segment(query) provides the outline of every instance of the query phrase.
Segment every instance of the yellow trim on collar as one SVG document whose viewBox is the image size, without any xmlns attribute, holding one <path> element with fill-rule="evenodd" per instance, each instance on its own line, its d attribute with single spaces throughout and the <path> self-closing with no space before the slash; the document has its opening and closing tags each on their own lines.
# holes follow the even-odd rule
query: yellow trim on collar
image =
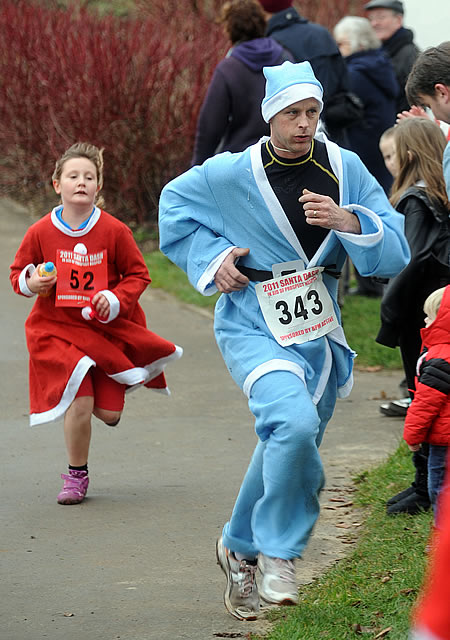
<svg viewBox="0 0 450 640">
<path fill-rule="evenodd" d="M 266 140 L 266 148 L 268 153 L 272 159 L 271 161 L 264 166 L 264 169 L 269 166 L 275 162 L 283 166 L 298 166 L 304 164 L 313 158 L 312 157 L 314 146 L 314 140 L 313 138 L 310 151 L 307 158 L 298 162 L 289 163 L 285 163 L 281 161 L 273 155 L 268 144 L 270 142 Z"/>
<path fill-rule="evenodd" d="M 269 144 L 269 140 L 265 143 L 267 151 L 271 158 L 271 161 L 264 165 L 264 169 L 265 169 L 274 163 L 284 166 L 299 166 L 306 163 L 310 161 L 316 165 L 320 169 L 324 172 L 331 178 L 339 185 L 339 181 L 336 176 L 313 158 L 312 159 L 312 155 L 314 150 L 314 140 L 313 138 L 310 151 L 307 158 L 298 162 L 288 163 L 284 163 L 274 156 L 270 149 Z"/>
</svg>

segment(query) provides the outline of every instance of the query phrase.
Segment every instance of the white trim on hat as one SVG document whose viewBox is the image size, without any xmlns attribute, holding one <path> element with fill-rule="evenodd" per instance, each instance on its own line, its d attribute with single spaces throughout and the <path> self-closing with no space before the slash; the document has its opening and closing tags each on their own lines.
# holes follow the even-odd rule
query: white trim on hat
<svg viewBox="0 0 450 640">
<path fill-rule="evenodd" d="M 261 108 L 263 119 L 268 123 L 272 117 L 285 108 L 301 100 L 312 98 L 316 99 L 319 103 L 321 112 L 323 108 L 323 93 L 321 89 L 318 85 L 311 83 L 298 83 L 290 86 L 276 94 L 264 103 Z"/>
</svg>

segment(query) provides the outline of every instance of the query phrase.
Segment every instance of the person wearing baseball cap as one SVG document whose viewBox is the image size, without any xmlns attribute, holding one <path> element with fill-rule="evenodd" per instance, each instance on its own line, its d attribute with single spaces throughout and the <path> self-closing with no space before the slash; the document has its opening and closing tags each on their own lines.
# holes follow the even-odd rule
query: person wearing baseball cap
<svg viewBox="0 0 450 640">
<path fill-rule="evenodd" d="M 415 61 L 420 51 L 414 42 L 414 33 L 403 26 L 404 12 L 403 2 L 399 0 L 370 0 L 364 7 L 368 18 L 376 34 L 382 43 L 382 49 L 392 62 L 400 88 L 396 106 L 398 113 L 410 109 L 405 92 L 405 87 L 408 76 Z"/>
<path fill-rule="evenodd" d="M 263 68 L 266 84 L 261 110 L 263 118 L 270 126 L 270 134 L 240 153 L 219 153 L 171 181 L 161 192 L 159 225 L 161 250 L 188 274 L 191 283 L 201 294 L 223 293 L 216 304 L 214 328 L 217 342 L 232 377 L 248 399 L 258 441 L 231 515 L 216 543 L 216 558 L 227 579 L 223 598 L 227 610 L 238 620 L 251 620 L 260 616 L 260 602 L 278 605 L 298 603 L 295 562 L 302 555 L 319 514 L 319 495 L 325 480 L 318 448 L 338 396 L 347 396 L 352 386 L 352 364 L 355 354 L 347 344 L 341 324 L 337 295 L 339 274 L 348 255 L 363 276 L 393 277 L 407 265 L 410 250 L 403 232 L 404 217 L 392 208 L 383 190 L 356 154 L 331 142 L 317 130 L 323 105 L 323 88 L 308 61 Z M 239 441 L 223 457 L 241 455 Z M 226 418 L 221 427 L 226 442 Z M 258 567 L 262 578 L 255 582 Z"/>
<path fill-rule="evenodd" d="M 399 14 L 403 15 L 404 11 L 403 2 L 400 0 L 371 0 L 363 7 L 366 11 L 377 8 L 384 8 L 389 9 Z"/>
</svg>

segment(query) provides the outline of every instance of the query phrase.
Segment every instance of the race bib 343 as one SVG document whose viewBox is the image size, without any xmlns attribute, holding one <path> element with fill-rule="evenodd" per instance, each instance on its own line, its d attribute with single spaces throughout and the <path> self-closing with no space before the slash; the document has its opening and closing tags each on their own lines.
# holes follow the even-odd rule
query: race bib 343
<svg viewBox="0 0 450 640">
<path fill-rule="evenodd" d="M 331 297 L 323 281 L 322 276 L 323 267 L 315 267 L 308 270 L 301 271 L 258 283 L 255 288 L 261 310 L 267 325 L 278 343 L 282 346 L 287 346 L 293 344 L 300 344 L 321 337 L 339 326 Z"/>
</svg>

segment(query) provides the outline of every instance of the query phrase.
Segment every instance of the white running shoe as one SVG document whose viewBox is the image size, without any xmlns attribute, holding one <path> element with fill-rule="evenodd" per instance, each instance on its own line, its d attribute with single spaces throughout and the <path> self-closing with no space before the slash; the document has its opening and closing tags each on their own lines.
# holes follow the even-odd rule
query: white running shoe
<svg viewBox="0 0 450 640">
<path fill-rule="evenodd" d="M 216 547 L 216 553 L 217 561 L 228 579 L 224 593 L 224 604 L 229 613 L 240 620 L 255 620 L 260 613 L 260 605 L 256 579 L 257 564 L 250 564 L 245 560 L 238 561 L 232 552 L 223 545 L 222 537 L 217 540 Z"/>
<path fill-rule="evenodd" d="M 261 599 L 270 604 L 283 605 L 293 605 L 298 604 L 298 591 L 294 559 L 287 560 L 279 558 L 273 558 L 260 553 L 258 557 L 258 565 L 261 575 L 261 579 L 259 585 L 259 592 Z"/>
</svg>

